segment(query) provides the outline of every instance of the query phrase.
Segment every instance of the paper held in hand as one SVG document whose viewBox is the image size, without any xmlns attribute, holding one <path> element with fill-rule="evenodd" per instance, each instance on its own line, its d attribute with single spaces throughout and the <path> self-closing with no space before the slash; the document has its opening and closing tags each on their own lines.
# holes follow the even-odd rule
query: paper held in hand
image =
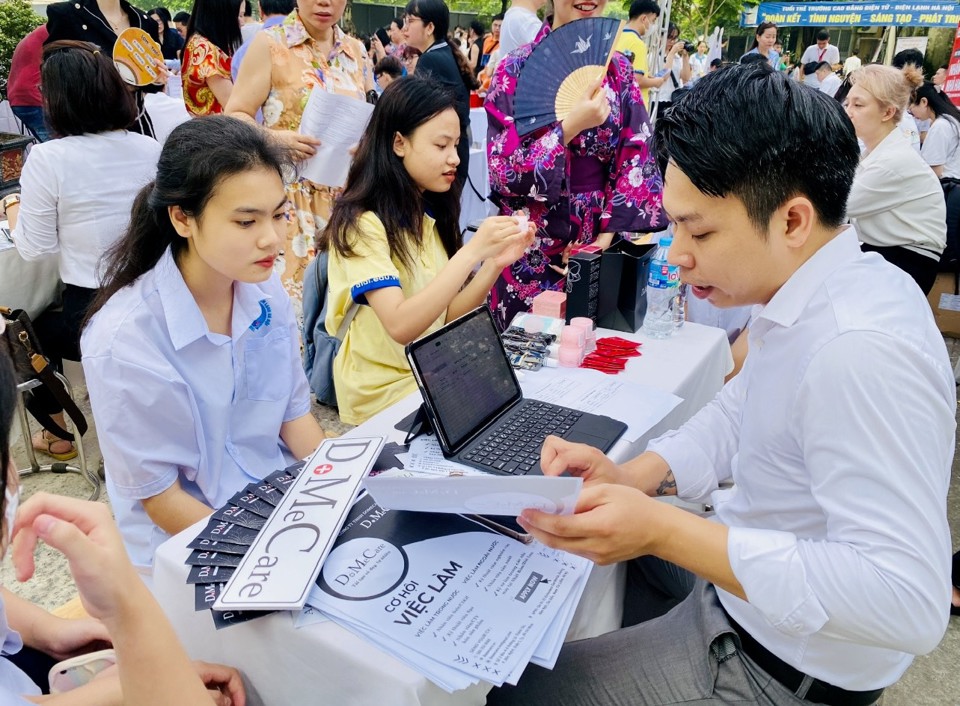
<svg viewBox="0 0 960 706">
<path fill-rule="evenodd" d="M 373 112 L 373 106 L 362 100 L 326 91 L 321 87 L 315 87 L 311 92 L 302 115 L 299 133 L 318 138 L 321 142 L 314 156 L 305 161 L 300 168 L 300 176 L 321 185 L 336 187 L 344 187 L 352 158 L 350 151 L 359 141 Z"/>
<path fill-rule="evenodd" d="M 384 444 L 383 437 L 327 439 L 305 463 L 303 470 L 280 500 L 213 606 L 215 610 L 298 610 L 302 608 L 321 568 L 357 495 L 360 483 L 374 463 Z"/>
<path fill-rule="evenodd" d="M 364 483 L 379 505 L 386 509 L 465 514 L 517 516 L 525 509 L 535 509 L 554 514 L 573 514 L 583 479 L 573 477 L 529 476 L 497 476 L 484 474 L 467 476 L 427 477 L 404 477 L 378 476 L 367 478 Z"/>
</svg>

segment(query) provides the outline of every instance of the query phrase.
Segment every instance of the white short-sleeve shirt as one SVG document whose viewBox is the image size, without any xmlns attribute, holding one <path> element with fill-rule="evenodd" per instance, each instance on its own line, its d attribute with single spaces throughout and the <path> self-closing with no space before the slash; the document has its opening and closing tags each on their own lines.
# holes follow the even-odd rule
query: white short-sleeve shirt
<svg viewBox="0 0 960 706">
<path fill-rule="evenodd" d="M 301 364 L 299 330 L 290 301 L 276 274 L 261 284 L 235 283 L 231 336 L 212 333 L 168 250 L 153 269 L 113 296 L 89 323 L 82 336 L 83 365 L 105 464 L 107 487 L 114 512 L 132 562 L 140 568 L 151 568 L 155 550 L 168 536 L 147 516 L 141 501 L 165 491 L 177 480 L 190 495 L 215 509 L 225 503 L 235 492 L 294 461 L 279 437 L 280 425 L 310 412 L 309 387 Z"/>
<path fill-rule="evenodd" d="M 32 681 L 28 675 L 6 658 L 19 652 L 23 648 L 23 643 L 19 633 L 10 628 L 5 611 L 2 595 L 0 595 L 0 702 L 6 706 L 29 706 L 30 702 L 22 697 L 27 696 L 39 696 L 41 692 L 40 688 Z"/>
<path fill-rule="evenodd" d="M 920 153 L 925 162 L 931 166 L 943 166 L 942 177 L 960 178 L 960 126 L 952 117 L 944 115 L 933 121 L 924 140 Z"/>
</svg>

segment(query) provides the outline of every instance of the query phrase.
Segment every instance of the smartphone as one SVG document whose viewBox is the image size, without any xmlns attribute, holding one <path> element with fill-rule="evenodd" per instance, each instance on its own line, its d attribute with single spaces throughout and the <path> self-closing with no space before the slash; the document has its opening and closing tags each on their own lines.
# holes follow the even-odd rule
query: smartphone
<svg viewBox="0 0 960 706">
<path fill-rule="evenodd" d="M 82 655 L 60 662 L 52 667 L 48 675 L 51 694 L 63 693 L 87 684 L 99 673 L 116 664 L 116 655 L 114 649 L 108 649 Z"/>
</svg>

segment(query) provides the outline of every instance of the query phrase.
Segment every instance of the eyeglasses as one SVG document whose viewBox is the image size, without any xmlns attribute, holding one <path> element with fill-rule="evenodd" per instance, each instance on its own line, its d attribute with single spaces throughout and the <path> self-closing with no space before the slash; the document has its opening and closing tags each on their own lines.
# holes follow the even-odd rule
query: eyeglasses
<svg viewBox="0 0 960 706">
<path fill-rule="evenodd" d="M 422 22 L 422 18 L 419 17 L 414 15 L 407 15 L 403 17 L 403 20 L 405 24 L 412 22 L 416 20 Z"/>
</svg>

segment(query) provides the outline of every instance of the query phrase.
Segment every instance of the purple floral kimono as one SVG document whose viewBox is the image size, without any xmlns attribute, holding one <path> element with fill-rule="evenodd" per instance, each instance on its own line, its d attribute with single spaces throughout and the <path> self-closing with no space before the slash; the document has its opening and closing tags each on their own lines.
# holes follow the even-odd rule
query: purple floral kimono
<svg viewBox="0 0 960 706">
<path fill-rule="evenodd" d="M 633 67 L 622 54 L 614 53 L 604 84 L 612 110 L 604 125 L 582 132 L 565 147 L 560 123 L 519 138 L 514 125 L 513 108 L 518 76 L 535 46 L 552 30 L 546 23 L 532 43 L 518 48 L 501 61 L 495 72 L 485 105 L 488 115 L 488 157 L 492 197 L 504 216 L 523 211 L 537 227 L 536 242 L 520 260 L 504 270 L 491 292 L 490 305 L 499 326 L 505 328 L 517 312 L 530 310 L 533 298 L 543 290 L 563 290 L 564 276 L 549 266 L 561 268 L 564 251 L 569 244 L 589 244 L 601 233 L 656 231 L 667 227 L 661 204 L 662 179 L 648 145 L 651 129 L 640 91 L 633 79 Z"/>
</svg>

